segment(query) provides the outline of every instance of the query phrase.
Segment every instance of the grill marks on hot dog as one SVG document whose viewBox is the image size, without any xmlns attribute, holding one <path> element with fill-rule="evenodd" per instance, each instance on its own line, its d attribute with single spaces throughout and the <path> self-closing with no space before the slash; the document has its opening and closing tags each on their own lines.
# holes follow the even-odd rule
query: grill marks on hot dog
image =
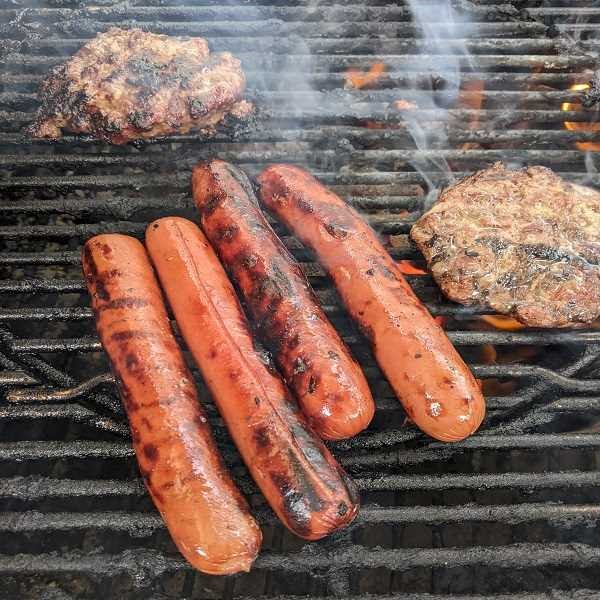
<svg viewBox="0 0 600 600">
<path fill-rule="evenodd" d="M 179 218 L 166 218 L 155 222 L 147 229 L 146 240 L 148 249 L 183 336 L 199 367 L 235 443 L 253 477 L 276 514 L 291 531 L 305 539 L 318 539 L 350 523 L 357 514 L 358 500 L 355 488 L 324 445 L 312 431 L 285 386 L 253 339 L 248 323 L 233 288 L 218 259 L 199 228 L 190 222 Z"/>
<path fill-rule="evenodd" d="M 323 438 L 340 439 L 355 435 L 369 424 L 374 412 L 374 404 L 364 375 L 322 310 L 300 267 L 275 234 L 262 213 L 248 179 L 242 171 L 223 161 L 213 160 L 195 167 L 192 180 L 194 198 L 200 211 L 203 229 L 241 293 L 260 335 L 274 354 L 275 360 L 313 427 Z"/>
<path fill-rule="evenodd" d="M 84 273 L 91 297 L 98 333 L 110 360 L 130 423 L 132 438 L 140 471 L 155 504 L 162 515 L 172 537 L 181 552 L 194 567 L 211 574 L 225 574 L 248 570 L 259 551 L 262 535 L 245 501 L 228 474 L 215 444 L 205 415 L 199 403 L 195 385 L 172 333 L 159 288 L 144 248 L 137 240 L 123 235 L 112 234 L 94 237 L 85 244 L 82 257 Z"/>
<path fill-rule="evenodd" d="M 471 373 L 443 331 L 419 300 L 373 232 L 354 210 L 304 170 L 288 165 L 273 165 L 264 170 L 258 178 L 261 200 L 304 244 L 312 249 L 333 280 L 347 309 L 371 344 L 375 357 L 410 418 L 426 433 L 443 441 L 458 441 L 473 433 L 483 420 L 485 409 L 483 396 Z"/>
</svg>

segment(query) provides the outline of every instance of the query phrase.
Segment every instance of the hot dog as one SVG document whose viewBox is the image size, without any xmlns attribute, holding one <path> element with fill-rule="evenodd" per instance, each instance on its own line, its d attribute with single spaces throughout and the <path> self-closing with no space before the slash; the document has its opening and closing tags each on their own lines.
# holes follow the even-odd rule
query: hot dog
<svg viewBox="0 0 600 600">
<path fill-rule="evenodd" d="M 355 487 L 322 442 L 310 428 L 282 381 L 268 361 L 265 354 L 256 347 L 246 318 L 232 286 L 217 257 L 199 228 L 191 222 L 180 218 L 163 218 L 149 225 L 146 235 L 147 247 L 180 329 L 235 443 L 251 474 L 275 513 L 292 532 L 305 539 L 316 540 L 350 523 L 358 512 L 358 499 Z"/>
<path fill-rule="evenodd" d="M 248 571 L 259 550 L 262 537 L 259 527 L 251 515 L 247 504 L 227 472 L 214 441 L 204 412 L 199 403 L 195 385 L 171 330 L 161 294 L 146 252 L 140 242 L 129 236 L 110 234 L 97 236 L 87 241 L 82 256 L 84 274 L 91 297 L 98 333 L 109 358 L 129 420 L 133 442 L 140 471 L 150 494 L 179 550 L 194 567 L 206 573 L 225 574 Z"/>
<path fill-rule="evenodd" d="M 348 311 L 370 341 L 376 359 L 411 420 L 428 435 L 443 441 L 458 441 L 472 434 L 482 422 L 485 411 L 484 399 L 473 376 L 443 331 L 416 296 L 372 230 L 355 211 L 308 173 L 294 166 L 274 165 L 265 169 L 258 178 L 261 200 L 304 244 L 312 249 L 332 279 Z"/>
<path fill-rule="evenodd" d="M 328 321 L 298 264 L 278 238 L 263 215 L 248 179 L 244 173 L 232 165 L 218 159 L 195 166 L 192 179 L 194 199 L 200 211 L 202 228 L 240 292 L 262 339 L 273 354 L 279 368 L 312 426 L 322 438 L 341 439 L 355 435 L 368 425 L 374 415 L 374 403 L 365 377 L 334 328 Z"/>
</svg>

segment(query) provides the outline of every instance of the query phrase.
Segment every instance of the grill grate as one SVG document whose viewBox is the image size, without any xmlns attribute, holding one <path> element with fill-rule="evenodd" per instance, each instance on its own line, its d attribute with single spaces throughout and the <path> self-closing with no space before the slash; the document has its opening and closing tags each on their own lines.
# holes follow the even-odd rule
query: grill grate
<svg viewBox="0 0 600 600">
<path fill-rule="evenodd" d="M 442 58 L 468 49 L 476 66 L 463 63 L 462 90 L 453 108 L 415 108 L 408 117 L 415 122 L 435 122 L 441 141 L 427 149 L 415 148 L 406 114 L 394 109 L 395 100 L 420 101 L 411 87 L 423 74 L 424 56 L 439 53 L 435 46 L 419 46 L 406 3 L 301 0 L 249 3 L 185 0 L 80 3 L 69 0 L 15 0 L 0 9 L 0 367 L 0 536 L 0 598 L 229 598 L 366 597 L 379 600 L 510 600 L 592 599 L 600 597 L 598 524 L 600 513 L 600 329 L 498 331 L 479 319 L 487 311 L 448 304 L 427 275 L 409 279 L 435 316 L 445 317 L 449 336 L 487 387 L 488 417 L 481 433 L 452 447 L 429 440 L 402 424 L 405 415 L 313 256 L 275 223 L 285 243 L 299 259 L 326 311 L 365 369 L 379 409 L 371 428 L 356 439 L 331 444 L 336 455 L 357 481 L 365 507 L 353 528 L 322 542 L 307 544 L 292 537 L 273 519 L 246 473 L 209 399 L 206 407 L 228 464 L 255 508 L 265 534 L 265 548 L 251 574 L 219 580 L 192 572 L 177 554 L 138 477 L 126 423 L 95 333 L 79 265 L 79 250 L 84 239 L 101 231 L 142 235 L 147 222 L 166 213 L 196 217 L 188 186 L 191 167 L 200 159 L 216 155 L 254 174 L 271 161 L 303 164 L 360 210 L 388 244 L 395 258 L 422 264 L 406 233 L 426 204 L 430 181 L 439 186 L 449 180 L 436 166 L 445 160 L 457 178 L 501 158 L 515 164 L 544 164 L 571 181 L 600 186 L 589 144 L 600 143 L 592 112 L 579 109 L 582 93 L 571 87 L 586 82 L 598 67 L 600 8 L 585 0 L 454 2 L 457 10 L 474 24 L 473 34 L 450 36 Z M 113 147 L 72 135 L 57 142 L 31 141 L 21 134 L 37 106 L 36 89 L 48 69 L 62 62 L 95 34 L 114 25 L 139 27 L 159 33 L 206 36 L 213 51 L 230 50 L 242 58 L 259 112 L 253 124 L 203 142 L 191 134 L 134 146 Z M 378 61 L 387 69 L 374 89 L 344 89 L 348 67 L 366 70 Z"/>
</svg>

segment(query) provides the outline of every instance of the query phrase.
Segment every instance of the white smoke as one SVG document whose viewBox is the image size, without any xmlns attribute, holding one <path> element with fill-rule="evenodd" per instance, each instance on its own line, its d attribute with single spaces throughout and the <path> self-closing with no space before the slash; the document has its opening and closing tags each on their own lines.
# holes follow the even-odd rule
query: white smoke
<svg viewBox="0 0 600 600">
<path fill-rule="evenodd" d="M 417 106 L 420 111 L 445 109 L 453 107 L 459 98 L 462 69 L 474 70 L 475 65 L 464 41 L 474 34 L 474 25 L 458 14 L 452 6 L 449 0 L 433 0 L 426 2 L 419 0 L 408 0 L 408 4 L 413 16 L 417 34 L 422 34 L 418 40 L 420 67 L 411 84 Z M 407 129 L 419 151 L 449 149 L 447 130 L 449 113 L 442 110 L 441 122 L 437 117 L 435 121 L 425 121 L 412 111 L 407 110 L 403 115 Z M 417 153 L 411 163 L 420 173 L 428 187 L 426 209 L 434 202 L 440 187 L 443 183 L 456 181 L 450 166 L 444 157 L 437 153 Z"/>
</svg>

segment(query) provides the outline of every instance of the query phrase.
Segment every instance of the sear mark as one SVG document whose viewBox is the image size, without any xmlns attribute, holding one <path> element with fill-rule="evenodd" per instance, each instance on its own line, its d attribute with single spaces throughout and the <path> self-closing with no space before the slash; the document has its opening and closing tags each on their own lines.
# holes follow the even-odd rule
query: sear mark
<svg viewBox="0 0 600 600">
<path fill-rule="evenodd" d="M 109 300 L 99 307 L 98 306 L 99 313 L 108 310 L 117 310 L 125 308 L 130 309 L 138 308 L 142 308 L 148 306 L 149 302 L 143 298 L 131 297 L 122 297 Z"/>
<path fill-rule="evenodd" d="M 348 235 L 348 231 L 344 229 L 339 225 L 334 223 L 325 224 L 325 228 L 328 233 L 333 237 L 337 239 L 345 239 Z"/>
<path fill-rule="evenodd" d="M 149 461 L 154 462 L 158 459 L 158 449 L 156 445 L 149 443 L 142 446 L 142 451 L 144 455 Z"/>
<path fill-rule="evenodd" d="M 293 374 L 296 375 L 301 374 L 307 371 L 308 367 L 308 365 L 306 361 L 303 357 L 299 356 L 294 360 L 293 367 Z"/>
<path fill-rule="evenodd" d="M 268 428 L 264 426 L 261 426 L 256 429 L 254 433 L 254 439 L 258 447 L 264 449 L 270 446 L 271 444 Z"/>
<path fill-rule="evenodd" d="M 312 205 L 309 201 L 302 197 L 298 197 L 296 201 L 298 207 L 303 213 L 310 214 L 314 212 L 314 209 Z"/>
<path fill-rule="evenodd" d="M 234 239 L 239 233 L 239 227 L 236 225 L 227 225 L 216 230 L 215 235 L 215 240 L 220 241 L 228 242 Z"/>
</svg>

